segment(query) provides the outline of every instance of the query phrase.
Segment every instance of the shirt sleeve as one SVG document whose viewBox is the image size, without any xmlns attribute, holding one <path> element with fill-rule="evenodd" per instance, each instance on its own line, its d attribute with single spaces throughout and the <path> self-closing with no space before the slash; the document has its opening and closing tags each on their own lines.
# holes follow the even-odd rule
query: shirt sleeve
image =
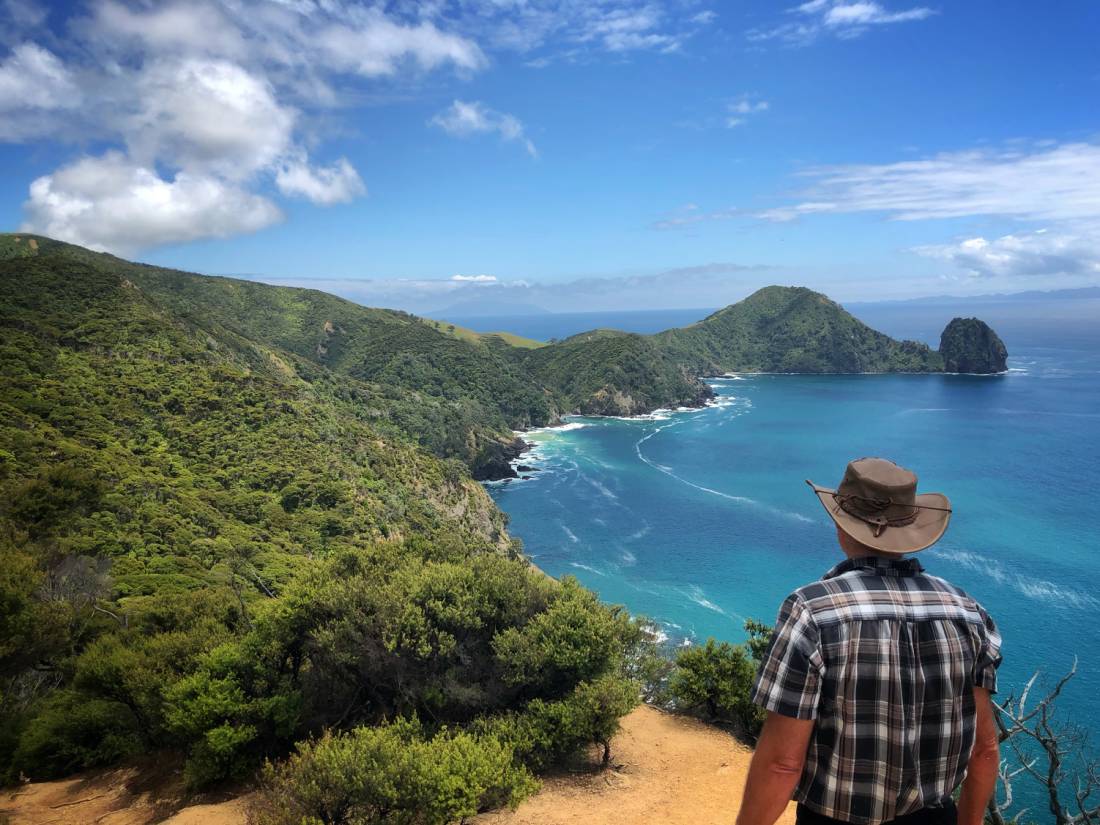
<svg viewBox="0 0 1100 825">
<path fill-rule="evenodd" d="M 980 643 L 974 670 L 974 685 L 988 690 L 992 693 L 997 693 L 997 670 L 1003 659 L 1001 652 L 1001 636 L 991 616 L 979 605 L 978 610 L 983 622 Z"/>
<path fill-rule="evenodd" d="M 752 694 L 753 703 L 778 714 L 799 719 L 815 719 L 817 715 L 824 667 L 818 630 L 804 602 L 795 594 L 791 594 L 781 605 L 775 628 L 757 675 Z"/>
</svg>

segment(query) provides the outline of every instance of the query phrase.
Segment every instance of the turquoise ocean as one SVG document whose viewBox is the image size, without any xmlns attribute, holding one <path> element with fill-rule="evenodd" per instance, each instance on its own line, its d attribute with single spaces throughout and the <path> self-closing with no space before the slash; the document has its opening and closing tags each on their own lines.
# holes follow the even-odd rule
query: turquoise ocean
<svg viewBox="0 0 1100 825">
<path fill-rule="evenodd" d="M 840 558 L 831 524 L 803 480 L 830 486 L 838 482 L 848 459 L 870 455 L 887 456 L 919 473 L 921 490 L 946 492 L 955 508 L 949 530 L 939 544 L 919 555 L 926 569 L 965 588 L 991 612 L 1004 634 L 1001 692 L 1020 688 L 1036 670 L 1057 678 L 1079 658 L 1078 674 L 1060 700 L 1063 714 L 1100 737 L 1100 377 L 1100 335 L 1094 322 L 1032 324 L 1025 319 L 1001 325 L 1010 352 L 1009 373 L 1001 376 L 739 375 L 713 381 L 717 403 L 702 410 L 661 411 L 638 419 L 571 418 L 565 426 L 523 434 L 535 446 L 520 462 L 538 469 L 520 479 L 490 483 L 489 489 L 535 563 L 553 576 L 572 575 L 606 599 L 652 618 L 673 643 L 716 638 L 742 642 L 746 617 L 773 623 L 779 603 L 793 588 L 819 577 Z M 888 332 L 933 340 L 944 322 L 923 310 L 874 324 Z"/>
</svg>

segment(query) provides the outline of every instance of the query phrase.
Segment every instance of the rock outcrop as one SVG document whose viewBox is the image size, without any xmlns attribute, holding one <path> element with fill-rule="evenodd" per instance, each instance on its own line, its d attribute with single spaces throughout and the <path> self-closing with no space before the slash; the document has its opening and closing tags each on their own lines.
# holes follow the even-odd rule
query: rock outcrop
<svg viewBox="0 0 1100 825">
<path fill-rule="evenodd" d="M 944 371 L 951 373 L 994 374 L 1006 371 L 1007 349 L 999 336 L 988 324 L 976 318 L 954 318 L 944 330 L 941 336 L 939 351 L 943 359 Z"/>
</svg>

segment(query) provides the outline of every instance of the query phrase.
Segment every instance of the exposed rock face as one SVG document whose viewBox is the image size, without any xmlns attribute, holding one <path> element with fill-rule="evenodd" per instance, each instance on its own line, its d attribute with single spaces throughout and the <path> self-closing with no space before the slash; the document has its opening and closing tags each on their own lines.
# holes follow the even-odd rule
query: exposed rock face
<svg viewBox="0 0 1100 825">
<path fill-rule="evenodd" d="M 984 322 L 976 318 L 954 318 L 942 332 L 939 351 L 943 359 L 945 372 L 958 373 L 990 374 L 1004 372 L 1006 368 L 1007 351 L 1003 342 L 993 329 Z"/>
<path fill-rule="evenodd" d="M 512 465 L 512 461 L 519 457 L 530 446 L 518 437 L 511 440 L 491 440 L 484 445 L 474 460 L 471 472 L 474 479 L 478 481 L 487 481 L 518 477 L 516 470 Z"/>
</svg>

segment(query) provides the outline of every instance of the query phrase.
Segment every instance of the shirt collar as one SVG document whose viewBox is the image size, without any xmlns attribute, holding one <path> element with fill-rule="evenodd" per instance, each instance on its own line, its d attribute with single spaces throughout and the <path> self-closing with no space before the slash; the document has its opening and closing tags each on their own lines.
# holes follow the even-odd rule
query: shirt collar
<svg viewBox="0 0 1100 825">
<path fill-rule="evenodd" d="M 822 579 L 830 579 L 851 571 L 866 570 L 878 575 L 900 577 L 912 576 L 923 572 L 924 568 L 916 558 L 886 558 L 875 556 L 865 556 L 857 558 L 848 558 L 833 567 L 824 575 Z"/>
</svg>

